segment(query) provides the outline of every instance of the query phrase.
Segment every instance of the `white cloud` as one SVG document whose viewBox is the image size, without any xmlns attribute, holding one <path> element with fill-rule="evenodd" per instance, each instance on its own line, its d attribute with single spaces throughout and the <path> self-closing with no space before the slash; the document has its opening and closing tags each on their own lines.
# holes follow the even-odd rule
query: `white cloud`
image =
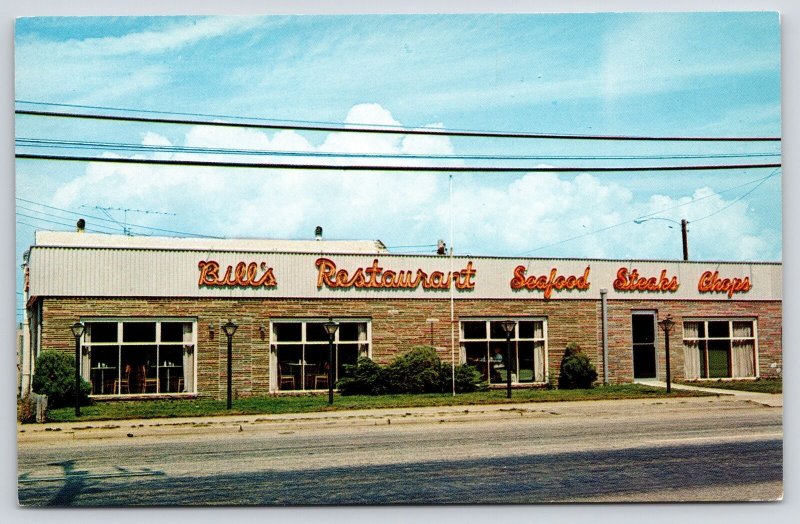
<svg viewBox="0 0 800 524">
<path fill-rule="evenodd" d="M 327 172 L 319 171 L 189 168 L 92 163 L 84 174 L 59 188 L 52 203 L 59 207 L 74 207 L 90 194 L 94 204 L 178 213 L 167 222 L 157 215 L 129 217 L 130 222 L 182 231 L 193 231 L 212 235 L 287 238 L 310 238 L 316 225 L 323 225 L 329 238 L 382 239 L 390 245 L 431 244 L 449 236 L 450 218 L 447 180 L 443 174 L 402 172 Z M 505 175 L 488 179 L 473 175 L 454 175 L 455 248 L 460 253 L 570 257 L 679 258 L 681 253 L 680 227 L 666 220 L 652 220 L 637 225 L 631 221 L 638 217 L 660 217 L 675 221 L 689 219 L 690 257 L 697 259 L 744 260 L 777 259 L 780 252 L 780 231 L 761 230 L 749 212 L 747 199 L 735 201 L 736 196 L 723 197 L 705 186 L 678 197 L 655 193 L 643 197 L 627 188 L 624 181 L 614 182 L 588 173 L 566 176 L 551 173 L 530 173 L 519 176 Z M 300 134 L 290 131 L 269 134 L 257 130 L 199 126 L 189 129 L 182 142 L 188 146 L 293 151 L 429 154 L 452 154 L 455 148 L 447 137 L 419 137 L 332 132 L 316 147 Z M 374 103 L 355 106 L 348 115 L 348 123 L 400 125 L 387 110 Z M 153 132 L 143 133 L 141 142 L 152 145 L 170 145 L 173 141 Z M 269 157 L 270 161 L 309 162 L 304 157 Z M 204 155 L 208 158 L 237 158 L 230 155 Z M 187 155 L 157 154 L 181 159 Z"/>
</svg>

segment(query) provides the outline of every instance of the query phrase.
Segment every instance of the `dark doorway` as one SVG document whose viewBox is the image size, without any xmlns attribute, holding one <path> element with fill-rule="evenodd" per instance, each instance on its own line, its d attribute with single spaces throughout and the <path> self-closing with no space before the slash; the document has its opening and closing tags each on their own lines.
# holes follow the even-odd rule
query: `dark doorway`
<svg viewBox="0 0 800 524">
<path fill-rule="evenodd" d="M 655 323 L 655 314 L 652 312 L 636 312 L 632 314 L 632 336 L 633 358 L 633 374 L 635 379 L 640 378 L 656 378 Z"/>
</svg>

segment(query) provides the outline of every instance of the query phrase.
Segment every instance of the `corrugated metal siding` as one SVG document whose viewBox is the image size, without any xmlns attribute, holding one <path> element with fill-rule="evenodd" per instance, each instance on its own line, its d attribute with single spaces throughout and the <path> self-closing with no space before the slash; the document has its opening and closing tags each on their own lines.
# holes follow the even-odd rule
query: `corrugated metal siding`
<svg viewBox="0 0 800 524">
<path fill-rule="evenodd" d="M 213 252 L 123 249 L 33 247 L 30 258 L 30 296 L 64 296 L 211 297 L 338 298 L 449 298 L 448 290 L 400 289 L 332 289 L 316 287 L 318 272 L 315 262 L 321 255 L 288 253 Z M 458 272 L 471 260 L 476 273 L 474 290 L 456 290 L 456 298 L 519 299 L 542 298 L 542 291 L 512 290 L 510 284 L 516 265 L 526 266 L 527 275 L 548 276 L 552 268 L 556 268 L 559 275 L 582 275 L 586 267 L 590 267 L 590 288 L 585 291 L 553 291 L 551 298 L 599 299 L 601 287 L 608 289 L 610 299 L 669 299 L 728 300 L 727 294 L 699 293 L 696 286 L 704 271 L 720 271 L 720 278 L 749 277 L 753 286 L 749 292 L 734 294 L 733 300 L 780 300 L 782 296 L 782 266 L 776 263 L 681 262 L 553 259 L 520 259 L 477 257 L 457 257 L 452 260 L 453 269 Z M 202 260 L 215 260 L 221 264 L 221 276 L 228 265 L 234 266 L 239 262 L 265 262 L 272 268 L 277 281 L 276 288 L 200 287 L 198 263 Z M 332 255 L 324 255 L 334 261 L 338 269 L 346 269 L 351 276 L 358 267 L 370 267 L 376 257 L 384 270 L 401 271 L 450 272 L 451 262 L 448 257 L 381 255 Z M 642 277 L 658 277 L 663 269 L 679 278 L 680 286 L 676 292 L 617 292 L 612 285 L 620 267 L 636 268 Z"/>
</svg>

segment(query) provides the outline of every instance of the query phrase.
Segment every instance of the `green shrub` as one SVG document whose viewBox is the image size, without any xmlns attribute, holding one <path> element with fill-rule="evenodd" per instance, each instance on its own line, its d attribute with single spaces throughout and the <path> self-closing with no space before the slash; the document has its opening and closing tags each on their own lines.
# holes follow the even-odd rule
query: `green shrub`
<svg viewBox="0 0 800 524">
<path fill-rule="evenodd" d="M 466 364 L 455 366 L 455 388 L 457 393 L 464 393 L 478 391 L 482 391 L 488 389 L 488 384 L 482 380 L 482 376 L 480 372 L 476 367 Z M 452 391 L 452 378 L 449 367 L 443 366 L 445 382 L 443 386 L 443 391 Z"/>
<path fill-rule="evenodd" d="M 341 394 L 346 395 L 364 394 L 369 395 L 375 395 L 385 393 L 383 372 L 384 373 L 383 367 L 366 357 L 360 357 L 355 365 L 344 365 L 344 371 L 346 376 L 340 379 L 336 384 Z"/>
<path fill-rule="evenodd" d="M 560 368 L 559 380 L 558 385 L 559 389 L 585 389 L 592 388 L 593 382 L 597 379 L 598 375 L 594 366 L 583 352 L 577 343 L 571 342 L 567 344 Z"/>
<path fill-rule="evenodd" d="M 386 369 L 386 390 L 397 393 L 432 393 L 441 391 L 442 364 L 434 348 L 427 346 L 418 346 L 413 348 L 407 353 L 396 358 Z"/>
<path fill-rule="evenodd" d="M 37 393 L 47 395 L 49 407 L 54 408 L 65 406 L 74 405 L 75 401 L 75 366 L 74 357 L 61 352 L 49 351 L 43 351 L 36 360 L 32 385 L 33 391 Z M 81 377 L 80 384 L 80 393 L 81 405 L 89 404 L 88 396 L 91 390 L 90 384 Z"/>
<path fill-rule="evenodd" d="M 360 358 L 355 365 L 344 366 L 346 376 L 337 381 L 337 387 L 342 395 L 362 394 L 375 395 L 391 393 L 434 393 L 452 391 L 452 376 L 450 366 L 442 363 L 434 348 L 426 346 L 413 347 L 410 352 L 398 357 L 389 366 L 382 366 L 367 358 Z M 456 392 L 469 392 L 487 388 L 486 384 L 482 382 L 480 373 L 472 366 L 460 365 L 455 368 Z"/>
</svg>

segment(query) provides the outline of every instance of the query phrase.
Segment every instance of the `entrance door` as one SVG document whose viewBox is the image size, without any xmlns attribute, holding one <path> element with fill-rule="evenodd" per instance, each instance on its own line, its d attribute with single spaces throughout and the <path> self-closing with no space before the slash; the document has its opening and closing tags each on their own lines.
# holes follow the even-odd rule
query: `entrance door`
<svg viewBox="0 0 800 524">
<path fill-rule="evenodd" d="M 656 333 L 655 312 L 634 312 L 632 315 L 632 336 L 633 358 L 633 372 L 634 378 L 656 378 L 656 358 L 655 337 Z"/>
</svg>

